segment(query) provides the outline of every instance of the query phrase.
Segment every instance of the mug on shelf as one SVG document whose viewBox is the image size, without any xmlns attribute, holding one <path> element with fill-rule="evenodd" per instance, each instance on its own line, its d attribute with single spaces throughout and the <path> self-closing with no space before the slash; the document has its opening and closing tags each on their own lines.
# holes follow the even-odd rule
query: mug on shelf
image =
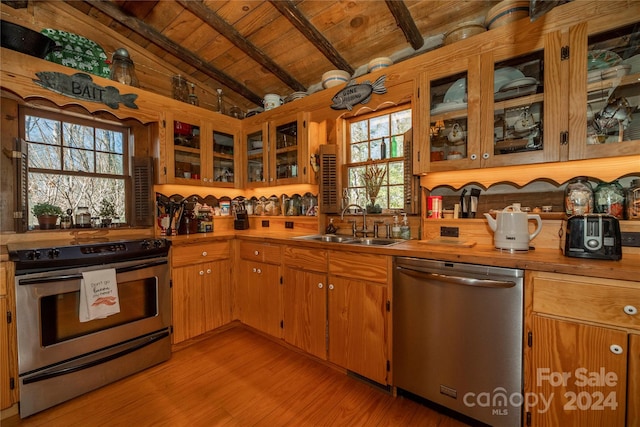
<svg viewBox="0 0 640 427">
<path fill-rule="evenodd" d="M 264 97 L 263 102 L 265 112 L 266 111 L 273 109 L 284 104 L 280 96 L 276 94 L 266 94 Z"/>
</svg>

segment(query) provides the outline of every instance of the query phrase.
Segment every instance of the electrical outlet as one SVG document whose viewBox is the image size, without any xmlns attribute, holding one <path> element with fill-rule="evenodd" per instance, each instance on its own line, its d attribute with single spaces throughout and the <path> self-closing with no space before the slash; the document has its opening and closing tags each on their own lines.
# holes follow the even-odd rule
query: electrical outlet
<svg viewBox="0 0 640 427">
<path fill-rule="evenodd" d="M 440 226 L 440 236 L 443 237 L 459 237 L 459 228 L 457 227 L 446 227 L 442 226 L 441 228 Z"/>
<path fill-rule="evenodd" d="M 270 226 L 269 221 L 270 220 L 262 220 L 262 227 L 265 228 Z"/>
<path fill-rule="evenodd" d="M 285 221 L 285 228 L 288 229 L 293 229 L 294 227 L 294 222 L 292 221 Z"/>
<path fill-rule="evenodd" d="M 621 244 L 622 246 L 633 247 L 640 247 L 640 232 L 622 232 L 621 235 Z"/>
</svg>

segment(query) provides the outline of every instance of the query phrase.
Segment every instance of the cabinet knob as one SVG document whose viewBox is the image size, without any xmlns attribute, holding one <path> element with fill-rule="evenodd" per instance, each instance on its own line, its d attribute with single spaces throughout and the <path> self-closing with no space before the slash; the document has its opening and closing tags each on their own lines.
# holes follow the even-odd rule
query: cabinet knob
<svg viewBox="0 0 640 427">
<path fill-rule="evenodd" d="M 334 285 L 333 284 L 329 284 L 329 286 L 328 286 L 330 290 L 333 290 L 334 289 Z"/>
<path fill-rule="evenodd" d="M 628 315 L 635 315 L 638 313 L 638 309 L 635 306 L 631 305 L 626 305 L 623 310 Z"/>
<path fill-rule="evenodd" d="M 490 157 L 490 154 L 486 152 L 484 154 L 483 152 L 482 158 L 486 160 L 487 159 Z"/>
<path fill-rule="evenodd" d="M 610 346 L 610 351 L 615 354 L 618 355 L 622 354 L 623 353 L 623 349 L 622 346 L 614 344 Z"/>
<path fill-rule="evenodd" d="M 478 156 L 476 156 L 478 155 L 474 153 L 470 155 L 470 159 L 472 160 L 476 160 Z"/>
<path fill-rule="evenodd" d="M 255 250 L 254 253 L 255 256 L 258 256 L 259 255 L 259 251 Z"/>
<path fill-rule="evenodd" d="M 205 251 L 203 251 L 202 254 L 202 256 L 206 256 L 205 257 L 209 254 Z"/>
<path fill-rule="evenodd" d="M 202 271 L 199 271 L 199 275 L 202 275 L 200 276 L 204 275 L 204 271 L 200 270 Z"/>
<path fill-rule="evenodd" d="M 255 270 L 257 271 L 256 272 L 259 274 L 263 273 L 262 272 L 260 268 L 259 268 Z"/>
<path fill-rule="evenodd" d="M 213 271 L 211 269 L 207 269 L 206 273 L 207 271 L 207 274 L 209 274 Z"/>
<path fill-rule="evenodd" d="M 318 283 L 318 288 L 322 289 L 324 285 L 322 283 Z"/>
<path fill-rule="evenodd" d="M 252 270 L 253 273 L 256 273 L 257 271 L 258 270 L 254 267 Z"/>
</svg>

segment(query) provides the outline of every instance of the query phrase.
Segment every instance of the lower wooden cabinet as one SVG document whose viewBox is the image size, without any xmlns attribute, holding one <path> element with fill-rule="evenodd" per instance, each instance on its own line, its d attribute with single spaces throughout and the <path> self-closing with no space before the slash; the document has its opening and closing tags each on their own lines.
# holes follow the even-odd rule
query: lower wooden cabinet
<svg viewBox="0 0 640 427">
<path fill-rule="evenodd" d="M 172 256 L 172 266 L 173 344 L 178 343 L 219 327 L 232 321 L 231 291 L 232 285 L 231 279 L 232 267 L 228 242 L 220 242 L 198 245 L 174 246 Z"/>
<path fill-rule="evenodd" d="M 17 364 L 17 345 L 15 339 L 15 313 L 13 271 L 13 263 L 3 261 L 0 265 L 0 410 L 8 408 L 18 402 L 17 377 L 18 379 Z"/>
<path fill-rule="evenodd" d="M 533 286 L 532 315 L 530 325 L 530 366 L 526 401 L 529 405 L 525 410 L 531 420 L 531 426 L 640 426 L 640 287 L 638 282 L 610 280 L 543 272 L 531 272 L 527 277 L 527 286 Z"/>
<path fill-rule="evenodd" d="M 240 258 L 238 271 L 237 296 L 239 311 L 239 317 L 242 322 L 258 330 L 278 338 L 282 338 L 282 305 L 281 246 L 241 241 L 240 246 Z"/>
</svg>

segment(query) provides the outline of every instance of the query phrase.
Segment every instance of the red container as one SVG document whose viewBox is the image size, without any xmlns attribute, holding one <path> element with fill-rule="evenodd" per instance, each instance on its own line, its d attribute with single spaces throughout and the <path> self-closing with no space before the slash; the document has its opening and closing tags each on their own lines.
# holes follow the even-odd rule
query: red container
<svg viewBox="0 0 640 427">
<path fill-rule="evenodd" d="M 438 219 L 442 218 L 442 196 L 428 196 L 428 214 L 427 218 Z"/>
<path fill-rule="evenodd" d="M 192 125 L 185 123 L 177 121 L 174 121 L 174 134 L 177 135 L 191 135 L 192 129 Z"/>
</svg>

